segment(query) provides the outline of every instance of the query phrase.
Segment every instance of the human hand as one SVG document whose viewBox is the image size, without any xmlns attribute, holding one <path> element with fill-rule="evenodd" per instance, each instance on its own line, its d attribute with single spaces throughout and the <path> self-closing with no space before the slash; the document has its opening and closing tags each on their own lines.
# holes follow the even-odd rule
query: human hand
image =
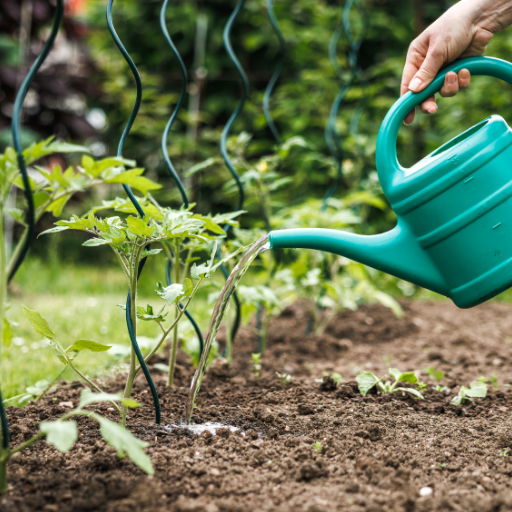
<svg viewBox="0 0 512 512">
<path fill-rule="evenodd" d="M 432 82 L 439 70 L 447 64 L 457 59 L 466 57 L 483 55 L 489 42 L 495 33 L 503 27 L 502 23 L 498 23 L 495 13 L 486 14 L 486 8 L 492 9 L 491 0 L 462 0 L 451 8 L 430 26 L 412 42 L 409 48 L 402 77 L 401 88 L 401 96 L 408 91 L 418 92 L 424 89 Z M 467 69 L 463 69 L 457 74 L 453 72 L 447 73 L 440 95 L 444 97 L 454 96 L 461 89 L 466 89 L 470 84 L 470 74 Z M 431 96 L 420 105 L 422 112 L 431 114 L 436 112 L 438 108 L 434 96 Z M 414 110 L 405 117 L 404 124 L 411 124 L 415 116 Z M 500 0 L 494 2 L 502 4 Z"/>
</svg>

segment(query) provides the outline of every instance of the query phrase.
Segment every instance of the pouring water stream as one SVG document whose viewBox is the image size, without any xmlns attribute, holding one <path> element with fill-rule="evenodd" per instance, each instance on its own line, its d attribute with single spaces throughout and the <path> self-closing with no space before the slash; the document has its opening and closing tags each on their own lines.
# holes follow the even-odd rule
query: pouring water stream
<svg viewBox="0 0 512 512">
<path fill-rule="evenodd" d="M 220 295 L 214 307 L 208 333 L 205 342 L 202 355 L 193 378 L 188 396 L 183 419 L 188 424 L 190 424 L 196 397 L 199 391 L 205 372 L 211 348 L 220 327 L 225 312 L 229 304 L 230 299 L 242 277 L 247 271 L 251 264 L 258 255 L 266 250 L 270 249 L 269 235 L 264 235 L 258 239 L 255 243 L 250 246 L 239 262 L 234 268 L 221 291 Z"/>
</svg>

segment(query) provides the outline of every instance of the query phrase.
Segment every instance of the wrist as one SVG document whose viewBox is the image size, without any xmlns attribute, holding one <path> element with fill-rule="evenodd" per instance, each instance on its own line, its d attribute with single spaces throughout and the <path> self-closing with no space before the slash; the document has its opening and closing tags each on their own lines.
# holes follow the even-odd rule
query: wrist
<svg viewBox="0 0 512 512">
<path fill-rule="evenodd" d="M 494 34 L 504 29 L 512 23 L 512 0 L 461 0 L 456 6 L 463 11 L 463 14 L 469 18 L 474 26 L 488 31 Z"/>
</svg>

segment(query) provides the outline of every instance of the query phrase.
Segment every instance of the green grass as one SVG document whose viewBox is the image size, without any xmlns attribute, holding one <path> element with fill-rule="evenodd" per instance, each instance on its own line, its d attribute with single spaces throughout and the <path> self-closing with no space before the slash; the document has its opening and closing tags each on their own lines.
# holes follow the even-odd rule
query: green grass
<svg viewBox="0 0 512 512">
<path fill-rule="evenodd" d="M 60 262 L 54 259 L 44 262 L 36 258 L 29 258 L 21 268 L 11 288 L 8 317 L 19 324 L 15 329 L 11 346 L 2 348 L 0 383 L 4 399 L 23 393 L 27 387 L 42 379 L 50 380 L 62 371 L 62 364 L 44 339 L 34 331 L 22 313 L 22 305 L 40 312 L 66 347 L 78 339 L 89 339 L 106 344 L 129 347 L 124 311 L 117 305 L 125 303 L 128 288 L 126 278 L 121 270 L 102 260 L 91 260 L 91 266 Z M 125 369 L 127 357 L 110 352 L 101 353 L 82 352 L 77 356 L 76 363 L 79 369 L 91 377 L 107 377 Z M 156 281 L 164 281 L 164 265 L 161 258 L 148 262 L 140 280 L 138 304 L 146 306 L 147 302 L 155 307 L 161 307 L 164 303 L 154 292 Z M 215 290 L 211 287 L 205 287 L 199 292 L 191 309 L 203 332 L 207 329 L 213 305 L 207 302 L 208 294 Z M 159 334 L 160 330 L 156 324 L 138 321 L 138 337 L 142 345 Z M 423 300 L 447 300 L 442 297 L 426 290 L 419 290 L 414 297 Z M 190 324 L 184 319 L 179 325 L 184 339 L 189 339 L 194 335 Z M 496 301 L 512 301 L 512 289 L 497 296 Z M 246 276 L 245 282 L 262 280 L 255 270 L 250 276 Z M 224 280 L 218 272 L 212 281 L 220 286 Z M 75 380 L 74 373 L 68 369 L 62 378 Z M 388 293 L 394 292 L 390 286 Z M 103 266 L 92 266 L 99 263 Z"/>
<path fill-rule="evenodd" d="M 2 348 L 2 361 L 0 382 L 4 399 L 20 394 L 29 386 L 42 379 L 50 380 L 59 374 L 63 367 L 46 340 L 34 331 L 22 312 L 22 305 L 37 311 L 45 318 L 64 346 L 68 346 L 78 339 L 90 339 L 104 344 L 130 346 L 125 320 L 125 311 L 117 305 L 126 302 L 127 282 L 123 272 L 115 268 L 102 268 L 59 264 L 52 262 L 46 264 L 36 259 L 29 259 L 20 270 L 13 287 L 9 300 L 11 306 L 8 312 L 8 318 L 20 324 L 13 329 L 14 337 L 10 346 Z M 107 376 L 123 369 L 126 364 L 126 356 L 112 354 L 112 350 L 102 353 L 81 352 L 76 359 L 77 367 L 91 377 Z M 151 293 L 157 280 L 162 280 L 162 269 L 153 264 L 144 270 L 141 279 L 138 303 L 145 306 L 148 302 L 159 309 L 164 303 L 163 299 Z M 206 303 L 207 294 L 213 288 L 206 288 L 196 299 L 193 311 L 203 330 L 207 327 L 212 306 Z M 161 331 L 155 323 L 138 321 L 138 336 L 142 346 L 146 338 L 155 338 Z M 186 336 L 192 332 L 189 322 L 181 321 L 180 329 Z M 62 377 L 70 380 L 75 379 L 74 373 L 69 368 Z"/>
</svg>

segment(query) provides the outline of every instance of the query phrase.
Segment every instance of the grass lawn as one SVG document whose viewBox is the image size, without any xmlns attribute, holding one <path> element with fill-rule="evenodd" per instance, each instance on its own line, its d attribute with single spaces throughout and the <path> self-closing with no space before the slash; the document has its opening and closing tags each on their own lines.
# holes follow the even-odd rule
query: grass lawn
<svg viewBox="0 0 512 512">
<path fill-rule="evenodd" d="M 35 259 L 30 259 L 25 262 L 15 280 L 9 299 L 11 306 L 8 312 L 9 318 L 19 324 L 14 330 L 14 337 L 10 346 L 2 348 L 1 384 L 4 399 L 23 393 L 27 387 L 42 379 L 50 380 L 58 375 L 63 366 L 45 339 L 35 332 L 22 312 L 22 305 L 37 311 L 45 318 L 64 346 L 68 346 L 78 339 L 89 339 L 115 347 L 109 351 L 101 353 L 81 352 L 75 360 L 77 367 L 89 376 L 99 377 L 123 370 L 126 364 L 126 353 L 130 344 L 125 321 L 125 311 L 118 306 L 126 301 L 127 281 L 121 270 L 114 267 L 103 268 L 67 265 L 52 263 L 47 264 Z M 165 302 L 151 291 L 158 280 L 163 281 L 163 269 L 149 265 L 143 272 L 138 301 L 140 305 L 151 304 L 159 309 Z M 212 306 L 206 303 L 207 293 L 214 290 L 210 287 L 197 297 L 193 311 L 204 332 L 207 327 Z M 161 333 L 160 328 L 153 322 L 138 321 L 138 339 L 142 346 Z M 193 334 L 189 323 L 185 320 L 180 323 L 183 334 Z M 76 378 L 72 370 L 68 369 L 62 377 L 70 380 Z"/>
</svg>

